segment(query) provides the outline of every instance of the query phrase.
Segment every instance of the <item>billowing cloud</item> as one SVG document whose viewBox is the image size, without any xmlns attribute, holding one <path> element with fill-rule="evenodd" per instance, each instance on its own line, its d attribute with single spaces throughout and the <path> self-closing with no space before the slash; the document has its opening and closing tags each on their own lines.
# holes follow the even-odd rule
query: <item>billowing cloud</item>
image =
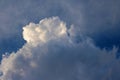
<svg viewBox="0 0 120 80">
<path fill-rule="evenodd" d="M 28 43 L 37 44 L 37 41 L 39 44 L 41 40 L 42 44 L 44 42 L 50 41 L 52 39 L 57 39 L 59 37 L 66 35 L 66 27 L 65 23 L 60 21 L 57 17 L 55 17 L 51 19 L 45 19 L 40 21 L 39 24 L 30 23 L 30 24 L 23 28 L 24 32 L 23 30 L 23 36 L 24 38 Z"/>
<path fill-rule="evenodd" d="M 48 18 L 41 20 L 38 24 L 32 23 L 23 27 L 23 37 L 26 41 L 26 44 L 20 49 L 15 53 L 14 52 L 9 55 L 4 56 L 0 65 L 1 75 L 0 79 L 3 80 L 111 80 L 109 79 L 115 80 L 119 80 L 120 69 L 118 68 L 120 67 L 119 60 L 116 60 L 115 57 L 117 50 L 115 47 L 110 51 L 109 52 L 104 49 L 102 50 L 95 46 L 90 38 L 84 36 L 80 33 L 72 26 L 68 29 L 66 26 L 66 24 L 57 17 L 51 17 L 53 18 Z"/>
</svg>

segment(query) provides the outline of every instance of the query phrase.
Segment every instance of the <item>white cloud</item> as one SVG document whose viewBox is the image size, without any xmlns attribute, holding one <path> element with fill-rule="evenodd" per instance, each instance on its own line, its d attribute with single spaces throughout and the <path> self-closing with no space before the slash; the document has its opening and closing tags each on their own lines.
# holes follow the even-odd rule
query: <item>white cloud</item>
<svg viewBox="0 0 120 80">
<path fill-rule="evenodd" d="M 39 24 L 31 23 L 23 28 L 23 38 L 28 42 L 20 49 L 15 54 L 14 52 L 10 54 L 10 56 L 3 58 L 0 66 L 0 70 L 4 73 L 3 74 L 0 78 L 2 80 L 100 80 L 104 79 L 106 80 L 110 78 L 115 80 L 120 79 L 119 75 L 118 75 L 120 72 L 119 68 L 120 66 L 119 61 L 115 59 L 115 54 L 118 50 L 115 48 L 111 51 L 102 50 L 95 46 L 92 42 L 90 38 L 85 37 L 81 34 L 76 32 L 78 31 L 73 27 L 69 29 L 67 29 L 66 24 L 57 17 L 51 17 L 53 18 L 48 18 L 41 20 Z M 77 39 L 82 39 L 78 42 L 76 42 Z M 77 37 L 75 36 L 79 36 L 79 38 Z"/>
<path fill-rule="evenodd" d="M 32 43 L 33 45 L 37 45 L 35 44 L 42 42 L 40 43 L 44 43 L 52 39 L 56 39 L 60 37 L 66 36 L 66 24 L 58 19 L 58 17 L 52 17 L 54 18 L 47 19 L 47 18 L 40 21 L 39 24 L 37 24 L 31 23 L 23 28 L 24 32 L 23 30 L 23 36 L 25 40 L 29 43 Z"/>
</svg>

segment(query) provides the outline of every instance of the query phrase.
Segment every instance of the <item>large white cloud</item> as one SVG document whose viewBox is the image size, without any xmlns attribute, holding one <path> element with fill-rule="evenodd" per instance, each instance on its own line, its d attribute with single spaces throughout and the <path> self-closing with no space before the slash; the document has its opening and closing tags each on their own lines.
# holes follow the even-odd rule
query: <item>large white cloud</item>
<svg viewBox="0 0 120 80">
<path fill-rule="evenodd" d="M 56 39 L 60 37 L 66 36 L 66 26 L 63 21 L 62 23 L 57 17 L 53 17 L 52 19 L 45 19 L 40 21 L 39 24 L 37 24 L 31 23 L 22 29 L 24 30 L 23 35 L 24 39 L 29 43 L 32 43 L 34 45 L 41 42 L 42 43 L 44 43 L 52 39 Z"/>
<path fill-rule="evenodd" d="M 3 58 L 0 66 L 0 70 L 2 71 L 0 79 L 3 80 L 108 80 L 112 79 L 114 80 L 118 80 L 120 79 L 119 75 L 120 73 L 119 66 L 120 68 L 119 60 L 115 60 L 115 54 L 118 50 L 115 48 L 109 52 L 104 49 L 105 50 L 102 50 L 95 46 L 90 38 L 86 37 L 79 33 L 77 33 L 77 30 L 72 26 L 71 28 L 67 29 L 66 24 L 57 17 L 53 17 L 51 18 L 47 18 L 40 21 L 39 24 L 31 23 L 23 28 L 23 38 L 27 41 L 25 45 L 15 53 L 14 52 L 12 53 L 8 56 L 4 56 L 4 58 Z"/>
</svg>

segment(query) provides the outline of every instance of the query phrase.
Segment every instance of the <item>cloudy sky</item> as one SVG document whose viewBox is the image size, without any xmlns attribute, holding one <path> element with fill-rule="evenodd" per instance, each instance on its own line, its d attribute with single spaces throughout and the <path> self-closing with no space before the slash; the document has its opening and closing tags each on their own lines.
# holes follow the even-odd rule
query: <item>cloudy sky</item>
<svg viewBox="0 0 120 80">
<path fill-rule="evenodd" d="M 120 53 L 120 32 L 119 34 L 120 26 L 120 0 L 0 0 L 0 63 L 1 61 L 0 68 L 0 80 L 120 80 L 120 61 L 119 57 Z"/>
</svg>

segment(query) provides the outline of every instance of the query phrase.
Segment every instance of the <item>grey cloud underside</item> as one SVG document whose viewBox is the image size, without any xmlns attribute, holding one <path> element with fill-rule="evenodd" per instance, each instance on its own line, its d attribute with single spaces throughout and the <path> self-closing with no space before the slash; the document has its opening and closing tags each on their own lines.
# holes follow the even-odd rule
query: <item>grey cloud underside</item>
<svg viewBox="0 0 120 80">
<path fill-rule="evenodd" d="M 4 74 L 0 77 L 1 79 L 2 80 L 50 80 L 110 80 L 110 79 L 114 80 L 118 80 L 120 79 L 119 75 L 120 73 L 119 66 L 120 68 L 119 60 L 115 59 L 115 55 L 118 49 L 114 47 L 111 51 L 107 51 L 104 49 L 102 50 L 93 44 L 91 39 L 80 34 L 78 29 L 77 31 L 74 26 L 71 26 L 68 30 L 65 23 L 61 21 L 58 17 L 51 17 L 53 18 L 48 18 L 41 20 L 38 24 L 32 23 L 31 23 L 23 28 L 23 37 L 27 42 L 20 50 L 15 53 L 11 53 L 10 56 L 6 56 L 2 61 L 1 66 L 0 64 L 0 69 L 3 73 Z M 77 36 L 79 36 L 80 42 L 76 41 Z"/>
</svg>

